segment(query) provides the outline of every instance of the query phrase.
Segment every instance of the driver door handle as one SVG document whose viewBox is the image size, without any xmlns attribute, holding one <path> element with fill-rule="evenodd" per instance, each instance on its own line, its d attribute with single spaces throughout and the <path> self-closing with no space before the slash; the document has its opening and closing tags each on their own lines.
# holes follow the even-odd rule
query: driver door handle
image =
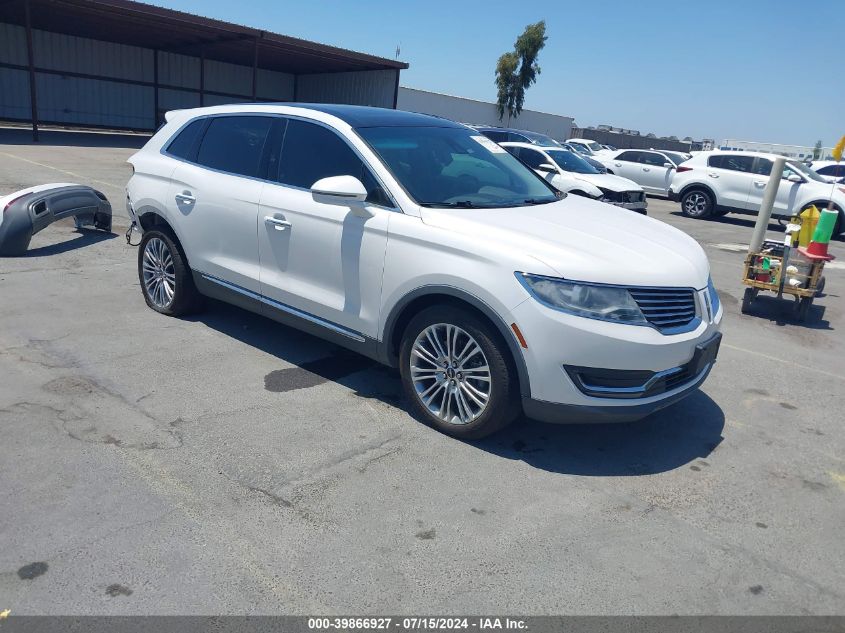
<svg viewBox="0 0 845 633">
<path fill-rule="evenodd" d="M 647 167 L 643 167 L 643 171 L 645 172 L 649 172 L 650 170 L 651 169 Z"/>
<path fill-rule="evenodd" d="M 759 188 L 764 188 L 767 184 L 767 182 L 763 181 L 754 181 L 754 185 Z"/>
<path fill-rule="evenodd" d="M 283 231 L 291 227 L 291 223 L 285 220 L 277 218 L 270 216 L 265 216 L 265 223 L 272 225 L 275 230 L 279 231 Z"/>
</svg>

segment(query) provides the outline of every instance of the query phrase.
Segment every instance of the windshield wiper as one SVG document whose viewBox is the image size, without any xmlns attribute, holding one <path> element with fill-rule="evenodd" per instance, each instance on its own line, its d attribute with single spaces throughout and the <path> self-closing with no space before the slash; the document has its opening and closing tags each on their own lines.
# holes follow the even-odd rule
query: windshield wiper
<svg viewBox="0 0 845 633">
<path fill-rule="evenodd" d="M 422 203 L 419 205 L 425 207 L 444 208 L 481 208 L 480 206 L 473 203 L 473 202 L 466 200 L 468 201 L 444 202 L 430 202 Z"/>
<path fill-rule="evenodd" d="M 548 199 L 532 198 L 523 200 L 523 203 L 530 205 L 548 204 L 557 200 L 559 198 Z"/>
</svg>

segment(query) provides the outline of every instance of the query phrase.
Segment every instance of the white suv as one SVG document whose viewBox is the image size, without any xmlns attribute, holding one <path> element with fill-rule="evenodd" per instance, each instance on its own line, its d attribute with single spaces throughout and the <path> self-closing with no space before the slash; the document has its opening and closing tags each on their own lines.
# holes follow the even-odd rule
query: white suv
<svg viewBox="0 0 845 633">
<path fill-rule="evenodd" d="M 700 219 L 731 213 L 758 214 L 776 155 L 752 152 L 713 151 L 699 154 L 677 167 L 669 189 L 669 197 L 680 202 L 684 215 Z M 825 209 L 831 199 L 840 216 L 834 234 L 841 233 L 845 228 L 842 218 L 845 207 L 845 187 L 832 184 L 797 160 L 787 160 L 783 176 L 778 188 L 773 208 L 773 217 L 787 218 L 812 205 Z"/>
<path fill-rule="evenodd" d="M 647 214 L 647 200 L 642 188 L 631 180 L 599 171 L 578 154 L 559 147 L 543 147 L 525 143 L 507 142 L 499 144 L 560 191 L 585 196 L 641 213 Z"/>
<path fill-rule="evenodd" d="M 499 146 L 471 128 L 439 118 L 391 110 L 341 105 L 241 105 L 170 112 L 165 125 L 130 161 L 135 171 L 127 186 L 129 213 L 143 231 L 138 258 L 139 282 L 148 307 L 167 315 L 180 315 L 199 308 L 202 295 L 225 300 L 323 337 L 397 368 L 413 413 L 442 431 L 463 438 L 481 437 L 501 427 L 521 413 L 547 421 L 634 420 L 685 397 L 704 381 L 716 357 L 722 313 L 704 252 L 692 238 L 664 223 L 581 197 L 562 195 Z"/>
</svg>

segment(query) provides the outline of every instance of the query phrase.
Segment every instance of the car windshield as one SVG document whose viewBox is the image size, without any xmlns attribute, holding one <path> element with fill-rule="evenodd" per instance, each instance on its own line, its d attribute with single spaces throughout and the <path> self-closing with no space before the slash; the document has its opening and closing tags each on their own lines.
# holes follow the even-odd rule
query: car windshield
<svg viewBox="0 0 845 633">
<path fill-rule="evenodd" d="M 674 152 L 668 152 L 664 151 L 663 154 L 669 158 L 676 166 L 684 162 L 688 159 L 682 155 Z"/>
<path fill-rule="evenodd" d="M 564 150 L 549 149 L 545 151 L 563 171 L 585 174 L 599 174 L 600 172 L 583 158 L 570 151 Z"/>
<path fill-rule="evenodd" d="M 592 151 L 596 152 L 604 150 L 603 146 L 596 142 L 589 142 L 587 144 Z"/>
<path fill-rule="evenodd" d="M 827 183 L 827 181 L 820 175 L 802 163 L 797 161 L 787 161 L 788 166 L 807 179 L 813 181 Z"/>
<path fill-rule="evenodd" d="M 372 148 L 409 195 L 421 206 L 448 208 L 485 208 L 525 206 L 552 202 L 558 199 L 556 191 L 541 178 L 501 147 L 475 130 L 464 128 L 440 127 L 410 127 L 380 127 L 358 128 L 357 132 Z"/>
</svg>

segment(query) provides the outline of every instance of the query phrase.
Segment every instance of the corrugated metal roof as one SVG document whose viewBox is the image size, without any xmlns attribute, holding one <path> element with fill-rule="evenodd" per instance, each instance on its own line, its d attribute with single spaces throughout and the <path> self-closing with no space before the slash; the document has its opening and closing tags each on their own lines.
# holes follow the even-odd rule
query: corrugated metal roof
<svg viewBox="0 0 845 633">
<path fill-rule="evenodd" d="M 406 63 L 343 49 L 257 29 L 127 0 L 30 0 L 33 28 L 194 56 L 203 51 L 207 59 L 252 66 L 257 42 L 259 67 L 293 73 L 313 73 L 367 70 L 402 69 L 409 67 Z M 24 24 L 24 2 L 12 0 L 0 3 L 0 22 Z"/>
</svg>

